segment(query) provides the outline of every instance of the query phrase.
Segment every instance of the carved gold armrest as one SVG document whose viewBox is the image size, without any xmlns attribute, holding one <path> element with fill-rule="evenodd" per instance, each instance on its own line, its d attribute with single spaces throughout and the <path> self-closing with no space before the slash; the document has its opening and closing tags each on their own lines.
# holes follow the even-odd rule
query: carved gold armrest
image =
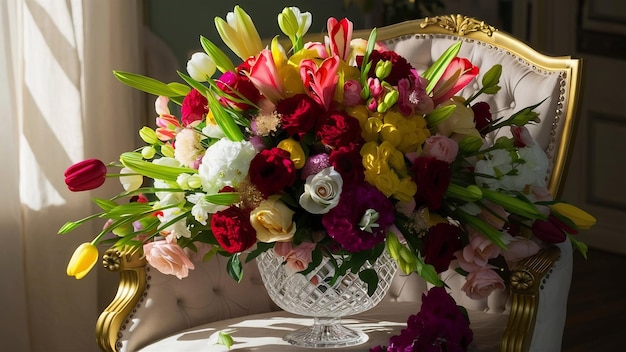
<svg viewBox="0 0 626 352">
<path fill-rule="evenodd" d="M 555 246 L 551 246 L 524 260 L 511 274 L 511 310 L 507 326 L 502 337 L 501 348 L 502 352 L 514 352 L 528 351 L 530 346 L 534 329 L 538 308 L 539 294 L 543 279 L 560 256 L 560 249 Z"/>
<path fill-rule="evenodd" d="M 146 286 L 146 273 L 145 269 L 146 261 L 142 256 L 141 250 L 127 251 L 111 248 L 104 253 L 103 258 L 103 266 L 109 270 L 120 273 L 120 281 L 117 292 L 114 298 L 107 308 L 101 313 L 96 324 L 96 335 L 97 343 L 103 351 L 110 352 L 116 352 L 117 348 L 116 344 L 118 337 L 118 333 L 123 323 L 135 307 L 139 300 Z"/>
</svg>

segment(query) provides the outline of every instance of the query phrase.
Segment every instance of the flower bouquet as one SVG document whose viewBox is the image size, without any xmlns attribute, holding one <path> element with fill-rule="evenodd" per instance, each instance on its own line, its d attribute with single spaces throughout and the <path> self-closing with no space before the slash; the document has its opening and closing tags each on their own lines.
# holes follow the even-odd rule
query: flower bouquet
<svg viewBox="0 0 626 352">
<path fill-rule="evenodd" d="M 126 191 L 110 199 L 94 199 L 102 212 L 64 225 L 58 233 L 66 233 L 91 218 L 106 218 L 105 226 L 92 242 L 80 245 L 68 265 L 67 274 L 81 279 L 96 264 L 98 243 L 141 250 L 152 267 L 183 279 L 195 265 L 188 259 L 189 251 L 201 252 L 206 260 L 217 254 L 229 257 L 227 271 L 235 280 L 242 280 L 242 260 L 249 261 L 266 251 L 275 251 L 294 272 L 307 273 L 324 259 L 335 258 L 335 278 L 351 270 L 374 290 L 378 282 L 366 264 L 387 252 L 405 274 L 415 272 L 436 287 L 444 286 L 438 275 L 452 266 L 468 278 L 463 290 L 472 298 L 481 298 L 505 284 L 501 268 L 537 252 L 542 246 L 567 240 L 584 253 L 586 247 L 570 235 L 595 223 L 593 217 L 572 205 L 553 200 L 545 186 L 549 160 L 524 126 L 540 121 L 533 105 L 506 117 L 493 117 L 488 104 L 479 100 L 482 94 L 495 94 L 503 67 L 496 65 L 484 73 L 479 92 L 467 99 L 455 95 L 476 78 L 480 69 L 464 58 L 457 57 L 461 43 L 453 44 L 427 71 L 417 72 L 407 60 L 376 41 L 376 29 L 366 38 L 352 38 L 352 23 L 347 19 L 328 18 L 328 32 L 323 41 L 305 41 L 312 15 L 290 6 L 277 15 L 280 28 L 289 40 L 273 39 L 268 47 L 264 46 L 249 15 L 238 6 L 225 19 L 215 18 L 216 27 L 225 44 L 243 61 L 237 65 L 209 39 L 199 37 L 204 51 L 193 54 L 187 65 L 187 73 L 178 72 L 184 83 L 165 83 L 133 73 L 114 71 L 115 76 L 122 82 L 156 96 L 156 129 L 145 127 L 138 132 L 147 145 L 121 155 L 118 162 L 107 165 L 95 158 L 72 165 L 66 172 L 66 183 L 73 192 L 93 189 L 104 183 L 109 166 L 122 168 L 117 175 Z M 436 289 L 423 304 L 432 305 L 446 301 Z M 471 335 L 447 339 L 449 345 L 459 342 L 464 349 L 471 339 Z M 491 138 L 500 129 L 510 129 L 510 137 Z M 412 320 L 428 321 L 432 307 L 421 315 Z M 413 339 L 398 338 L 409 345 Z"/>
</svg>

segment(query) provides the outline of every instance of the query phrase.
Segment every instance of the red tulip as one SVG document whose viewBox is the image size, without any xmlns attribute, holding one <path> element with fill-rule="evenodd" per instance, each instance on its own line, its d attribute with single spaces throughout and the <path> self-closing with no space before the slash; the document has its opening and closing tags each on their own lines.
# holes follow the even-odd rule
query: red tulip
<svg viewBox="0 0 626 352">
<path fill-rule="evenodd" d="M 479 73 L 479 68 L 475 66 L 468 60 L 464 58 L 459 58 L 457 57 L 452 60 L 435 86 L 433 90 L 433 94 L 432 98 L 436 106 L 452 97 L 471 82 Z"/>
<path fill-rule="evenodd" d="M 107 170 L 105 164 L 101 161 L 97 159 L 89 159 L 77 163 L 69 167 L 64 174 L 65 178 L 65 182 L 69 190 L 75 192 L 89 190 L 97 188 L 103 184 L 105 180 Z"/>
</svg>

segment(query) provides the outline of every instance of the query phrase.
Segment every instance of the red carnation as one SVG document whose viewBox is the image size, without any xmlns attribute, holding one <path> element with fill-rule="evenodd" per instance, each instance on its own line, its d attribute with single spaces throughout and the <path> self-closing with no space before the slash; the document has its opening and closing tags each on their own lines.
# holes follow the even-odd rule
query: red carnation
<svg viewBox="0 0 626 352">
<path fill-rule="evenodd" d="M 104 163 L 97 159 L 89 159 L 77 163 L 69 167 L 64 174 L 65 178 L 65 182 L 69 190 L 74 192 L 90 190 L 97 188 L 105 182 L 107 169 Z"/>
<path fill-rule="evenodd" d="M 375 77 L 376 64 L 380 61 L 390 61 L 392 64 L 392 68 L 391 72 L 384 80 L 393 86 L 397 86 L 400 79 L 411 77 L 411 71 L 413 68 L 409 62 L 403 57 L 399 55 L 394 51 L 389 50 L 387 51 L 381 51 L 373 50 L 370 56 L 370 60 L 372 64 L 367 76 L 371 77 Z M 356 59 L 358 67 L 361 67 L 363 60 L 363 56 L 357 56 Z"/>
<path fill-rule="evenodd" d="M 361 128 L 357 119 L 349 115 L 343 111 L 331 111 L 322 116 L 321 124 L 317 134 L 322 143 L 335 149 L 353 144 L 362 145 Z"/>
<path fill-rule="evenodd" d="M 249 220 L 249 213 L 235 206 L 231 207 L 213 214 L 211 218 L 211 229 L 215 238 L 221 247 L 226 251 L 231 254 L 239 253 L 253 246 L 256 242 L 256 233 Z"/>
<path fill-rule="evenodd" d="M 183 100 L 181 110 L 181 119 L 184 125 L 188 126 L 196 121 L 201 121 L 208 112 L 208 103 L 207 98 L 195 89 L 192 89 L 185 97 Z"/>
<path fill-rule="evenodd" d="M 337 172 L 339 172 L 345 183 L 358 183 L 364 181 L 364 168 L 362 162 L 362 158 L 360 154 L 360 149 L 352 144 L 348 146 L 343 146 L 337 149 L 331 151 L 329 159 L 331 164 Z"/>
<path fill-rule="evenodd" d="M 432 264 L 438 274 L 448 269 L 450 263 L 454 257 L 453 253 L 463 248 L 460 238 L 462 231 L 459 227 L 445 223 L 439 223 L 429 229 L 427 234 L 424 238 L 423 246 L 424 256 L 424 261 L 428 264 Z"/>
<path fill-rule="evenodd" d="M 298 94 L 294 96 L 278 102 L 276 106 L 276 111 L 281 117 L 281 122 L 282 126 L 290 136 L 297 135 L 301 136 L 314 129 L 319 119 L 323 112 L 323 108 L 313 99 L 306 94 Z"/>
<path fill-rule="evenodd" d="M 477 102 L 471 106 L 474 114 L 474 119 L 476 127 L 479 132 L 484 128 L 488 126 L 492 121 L 492 115 L 490 111 L 490 107 L 488 103 L 484 102 Z"/>
<path fill-rule="evenodd" d="M 413 178 L 417 186 L 417 191 L 414 197 L 418 203 L 425 203 L 430 210 L 436 210 L 440 208 L 442 204 L 444 195 L 450 183 L 451 171 L 448 163 L 437 159 L 433 157 L 420 157 L 415 160 L 412 166 Z"/>
<path fill-rule="evenodd" d="M 250 181 L 256 186 L 258 190 L 266 196 L 270 196 L 279 192 L 286 187 L 290 186 L 296 181 L 296 170 L 295 166 L 289 157 L 290 153 L 282 149 L 274 147 L 275 148 L 263 150 L 254 157 L 250 164 L 249 173 Z"/>
</svg>

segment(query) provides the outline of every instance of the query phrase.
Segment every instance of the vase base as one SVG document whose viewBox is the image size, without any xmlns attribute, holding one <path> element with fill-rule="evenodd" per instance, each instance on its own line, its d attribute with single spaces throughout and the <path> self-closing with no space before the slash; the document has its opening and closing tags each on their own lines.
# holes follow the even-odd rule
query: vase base
<svg viewBox="0 0 626 352">
<path fill-rule="evenodd" d="M 365 333 L 345 327 L 336 320 L 333 319 L 325 323 L 321 323 L 317 318 L 315 324 L 311 326 L 297 330 L 284 336 L 282 339 L 295 346 L 314 348 L 336 348 L 359 345 L 365 343 L 369 338 Z"/>
</svg>

